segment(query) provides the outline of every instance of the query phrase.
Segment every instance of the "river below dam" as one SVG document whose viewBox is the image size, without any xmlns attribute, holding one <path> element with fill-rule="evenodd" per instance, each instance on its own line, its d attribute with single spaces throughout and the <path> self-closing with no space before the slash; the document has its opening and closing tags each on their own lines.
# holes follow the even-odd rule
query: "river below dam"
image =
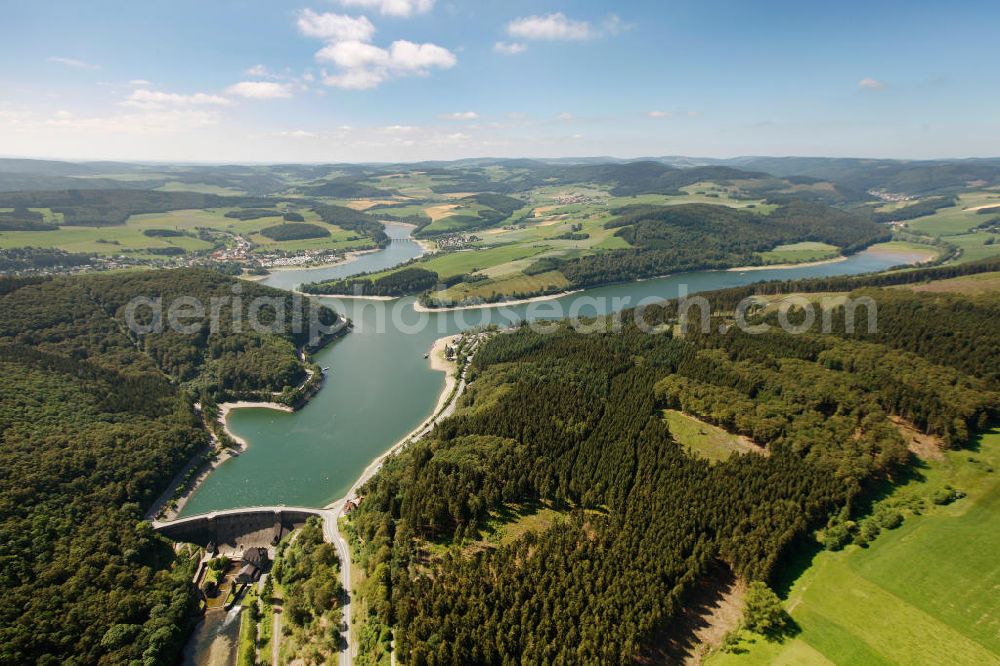
<svg viewBox="0 0 1000 666">
<path fill-rule="evenodd" d="M 503 307 L 432 312 L 416 311 L 413 297 L 391 300 L 344 299 L 323 296 L 324 302 L 353 321 L 354 331 L 314 354 L 315 362 L 330 369 L 326 384 L 303 409 L 293 413 L 258 408 L 234 409 L 227 418 L 231 430 L 250 444 L 245 452 L 223 463 L 204 480 L 183 507 L 182 516 L 215 510 L 256 505 L 286 505 L 321 507 L 344 495 L 370 462 L 399 441 L 429 416 L 444 386 L 445 375 L 431 369 L 425 355 L 437 338 L 484 324 L 508 325 L 524 319 L 550 318 L 561 314 L 596 315 L 676 296 L 683 284 L 689 293 L 744 285 L 759 281 L 866 273 L 916 261 L 921 258 L 905 253 L 868 250 L 838 262 L 761 270 L 704 271 L 590 289 L 551 300 Z M 411 226 L 386 222 L 386 231 L 392 240 L 385 250 L 360 255 L 352 262 L 324 268 L 278 271 L 262 280 L 263 284 L 288 290 L 304 282 L 344 277 L 364 272 L 382 270 L 419 256 L 424 251 L 410 238 Z"/>
</svg>

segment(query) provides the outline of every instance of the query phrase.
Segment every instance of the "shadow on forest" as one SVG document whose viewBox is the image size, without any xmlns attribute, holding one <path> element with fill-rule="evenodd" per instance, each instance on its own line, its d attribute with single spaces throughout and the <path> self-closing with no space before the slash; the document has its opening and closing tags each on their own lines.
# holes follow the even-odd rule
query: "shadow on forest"
<svg viewBox="0 0 1000 666">
<path fill-rule="evenodd" d="M 696 659 L 701 642 L 699 635 L 711 630 L 710 622 L 714 613 L 734 595 L 737 584 L 735 576 L 726 566 L 719 564 L 699 579 L 685 596 L 682 607 L 670 621 L 653 635 L 643 648 L 635 661 L 641 664 L 679 664 Z M 735 624 L 731 627 L 720 628 L 718 638 Z M 739 613 L 741 609 L 735 608 L 735 613 Z"/>
</svg>

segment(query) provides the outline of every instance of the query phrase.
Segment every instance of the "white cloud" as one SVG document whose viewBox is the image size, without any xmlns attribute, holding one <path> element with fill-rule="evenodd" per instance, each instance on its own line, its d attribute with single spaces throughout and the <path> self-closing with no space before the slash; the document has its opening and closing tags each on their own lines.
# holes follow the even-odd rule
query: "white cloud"
<svg viewBox="0 0 1000 666">
<path fill-rule="evenodd" d="M 527 45 L 519 42 L 511 42 L 497 41 L 494 46 L 494 51 L 506 55 L 516 55 L 522 53 L 527 50 Z"/>
<path fill-rule="evenodd" d="M 133 79 L 128 82 L 130 86 L 139 87 L 147 86 L 152 85 L 150 81 L 143 79 Z"/>
<path fill-rule="evenodd" d="M 46 59 L 50 62 L 56 63 L 75 68 L 82 69 L 100 69 L 99 65 L 92 64 L 78 59 L 55 56 L 51 56 Z"/>
<path fill-rule="evenodd" d="M 513 37 L 526 40 L 579 41 L 591 39 L 597 36 L 589 22 L 569 19 L 561 11 L 543 16 L 536 15 L 518 18 L 510 22 L 507 26 L 507 33 Z"/>
<path fill-rule="evenodd" d="M 375 27 L 368 18 L 363 16 L 356 18 L 345 15 L 330 13 L 317 13 L 309 9 L 305 9 L 300 12 L 297 22 L 297 26 L 301 33 L 310 37 L 336 41 L 353 41 L 368 42 L 374 37 Z"/>
<path fill-rule="evenodd" d="M 882 81 L 869 77 L 865 77 L 858 82 L 858 87 L 864 90 L 881 91 L 886 90 L 887 85 Z"/>
<path fill-rule="evenodd" d="M 430 43 L 417 44 L 406 40 L 398 40 L 392 43 L 390 50 L 392 67 L 398 70 L 424 75 L 432 68 L 439 68 L 446 69 L 455 65 L 457 61 L 455 55 L 443 47 Z"/>
<path fill-rule="evenodd" d="M 303 130 L 291 130 L 289 131 L 282 131 L 274 133 L 273 136 L 281 137 L 294 138 L 298 139 L 303 138 L 315 138 L 320 136 L 314 132 Z"/>
<path fill-rule="evenodd" d="M 653 110 L 647 113 L 647 117 L 659 119 L 671 117 L 672 113 L 667 111 Z"/>
<path fill-rule="evenodd" d="M 339 0 L 341 5 L 349 7 L 359 7 L 368 10 L 375 10 L 384 15 L 401 17 L 405 17 L 415 14 L 429 12 L 433 7 L 436 0 Z"/>
<path fill-rule="evenodd" d="M 468 111 L 464 112 L 458 112 L 443 114 L 438 117 L 444 120 L 467 121 L 476 120 L 479 118 L 479 114 L 473 111 Z"/>
<path fill-rule="evenodd" d="M 230 86 L 226 89 L 226 93 L 247 98 L 258 99 L 273 99 L 288 98 L 293 95 L 293 88 L 291 84 L 281 83 L 266 81 L 243 81 Z"/>
<path fill-rule="evenodd" d="M 390 55 L 388 51 L 375 45 L 354 40 L 330 43 L 315 54 L 317 61 L 326 62 L 331 62 L 344 69 L 351 69 L 385 67 L 389 61 Z"/>
<path fill-rule="evenodd" d="M 340 71 L 333 74 L 324 74 L 325 85 L 351 89 L 366 89 L 373 88 L 391 77 L 412 75 L 425 76 L 434 68 L 445 69 L 455 66 L 456 58 L 448 49 L 430 43 L 418 44 L 404 40 L 397 40 L 388 49 L 356 41 L 332 42 L 315 54 L 317 60 L 334 63 Z"/>
<path fill-rule="evenodd" d="M 430 43 L 419 44 L 406 40 L 396 40 L 387 49 L 371 43 L 376 29 L 366 17 L 357 18 L 329 13 L 319 14 L 307 9 L 300 13 L 297 26 L 304 35 L 325 39 L 328 43 L 315 54 L 316 61 L 334 64 L 338 71 L 331 72 L 322 71 L 322 80 L 325 85 L 350 89 L 370 89 L 393 77 L 408 76 L 427 76 L 433 68 L 446 69 L 454 66 L 457 60 L 454 54 L 446 48 Z M 415 10 L 422 4 L 412 3 Z"/>
<path fill-rule="evenodd" d="M 138 108 L 151 110 L 172 107 L 201 106 L 224 106 L 233 103 L 228 99 L 221 96 L 202 93 L 197 93 L 190 95 L 157 91 L 141 88 L 133 91 L 122 104 Z"/>
<path fill-rule="evenodd" d="M 387 76 L 383 70 L 359 68 L 361 69 L 346 70 L 342 72 L 334 74 L 324 74 L 323 83 L 328 86 L 354 90 L 364 90 L 376 87 L 381 83 L 386 80 Z"/>
<path fill-rule="evenodd" d="M 573 114 L 564 111 L 556 115 L 557 120 L 568 122 L 574 121 L 576 118 Z"/>
<path fill-rule="evenodd" d="M 248 76 L 263 78 L 268 77 L 271 75 L 267 67 L 262 64 L 257 64 L 247 68 L 243 73 Z"/>
</svg>

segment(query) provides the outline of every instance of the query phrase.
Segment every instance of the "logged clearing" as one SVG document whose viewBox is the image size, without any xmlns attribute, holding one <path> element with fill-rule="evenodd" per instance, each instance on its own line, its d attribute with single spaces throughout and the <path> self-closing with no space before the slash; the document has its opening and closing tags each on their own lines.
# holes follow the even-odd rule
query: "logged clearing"
<svg viewBox="0 0 1000 666">
<path fill-rule="evenodd" d="M 943 444 L 940 438 L 935 436 L 926 434 L 917 429 L 913 424 L 898 416 L 893 416 L 889 418 L 895 425 L 906 442 L 909 450 L 918 457 L 924 460 L 944 460 Z"/>
<path fill-rule="evenodd" d="M 671 434 L 676 441 L 693 453 L 714 461 L 724 461 L 736 452 L 766 454 L 768 451 L 743 435 L 736 435 L 692 416 L 676 410 L 664 410 L 664 416 Z"/>
<path fill-rule="evenodd" d="M 638 663 L 700 665 L 707 654 L 718 648 L 727 633 L 736 629 L 741 622 L 746 590 L 746 583 L 735 578 L 727 568 L 718 567 L 700 580 L 686 596 L 683 607 L 676 617 L 662 633 L 654 637 L 650 645 L 637 660 Z"/>
</svg>

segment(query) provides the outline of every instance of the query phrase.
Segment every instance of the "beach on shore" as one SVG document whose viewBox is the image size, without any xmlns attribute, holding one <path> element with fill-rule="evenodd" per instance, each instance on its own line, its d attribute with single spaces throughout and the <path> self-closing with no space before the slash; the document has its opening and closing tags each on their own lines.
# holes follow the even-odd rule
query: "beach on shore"
<svg viewBox="0 0 1000 666">
<path fill-rule="evenodd" d="M 736 272 L 755 271 L 779 269 L 790 269 L 838 263 L 847 260 L 848 256 L 840 256 L 832 258 L 807 262 L 744 266 L 723 269 L 729 272 Z"/>
<path fill-rule="evenodd" d="M 492 303 L 487 303 L 458 306 L 453 306 L 438 308 L 427 307 L 418 302 L 414 302 L 413 307 L 416 312 L 424 312 L 428 313 L 478 309 L 496 308 L 508 306 L 520 305 L 557 299 L 566 296 L 583 291 L 581 288 L 576 290 L 566 291 L 529 298 L 512 300 L 499 301 Z"/>
<path fill-rule="evenodd" d="M 462 334 L 443 336 L 436 340 L 429 353 L 429 361 L 431 369 L 446 373 L 445 384 L 430 415 L 415 428 L 369 464 L 343 497 L 334 500 L 323 508 L 330 509 L 342 509 L 345 500 L 355 497 L 358 489 L 374 476 L 387 458 L 395 454 L 416 437 L 430 429 L 445 410 L 451 400 L 459 397 L 455 390 L 460 380 L 454 375 L 457 368 L 457 361 L 450 361 L 444 357 L 445 347 L 456 342 Z"/>
</svg>

